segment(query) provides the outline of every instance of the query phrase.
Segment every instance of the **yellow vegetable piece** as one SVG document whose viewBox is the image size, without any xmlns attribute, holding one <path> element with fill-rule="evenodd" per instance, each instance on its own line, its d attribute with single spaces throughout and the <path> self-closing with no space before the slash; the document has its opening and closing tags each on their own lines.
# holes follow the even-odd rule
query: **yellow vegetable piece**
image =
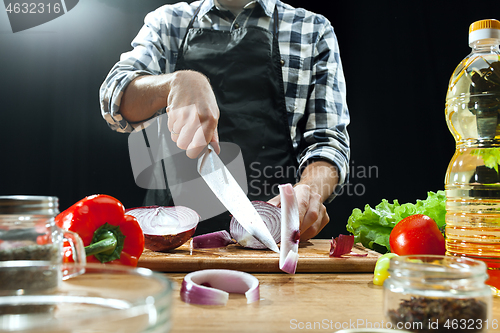
<svg viewBox="0 0 500 333">
<path fill-rule="evenodd" d="M 387 253 L 383 255 L 377 260 L 376 265 L 374 271 L 373 284 L 381 286 L 384 282 L 389 276 L 388 267 L 389 269 L 390 259 L 398 255 L 394 253 Z"/>
</svg>

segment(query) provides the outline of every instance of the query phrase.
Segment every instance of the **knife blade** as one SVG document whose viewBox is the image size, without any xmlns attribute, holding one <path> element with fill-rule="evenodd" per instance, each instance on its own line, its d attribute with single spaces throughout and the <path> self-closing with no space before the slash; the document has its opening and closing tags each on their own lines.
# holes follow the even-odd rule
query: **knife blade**
<svg viewBox="0 0 500 333">
<path fill-rule="evenodd" d="M 246 195 L 214 150 L 210 144 L 204 152 L 198 159 L 197 170 L 212 191 L 225 207 L 242 226 L 248 232 L 267 247 L 275 252 L 279 253 L 279 249 L 269 230 L 256 210 Z"/>
</svg>

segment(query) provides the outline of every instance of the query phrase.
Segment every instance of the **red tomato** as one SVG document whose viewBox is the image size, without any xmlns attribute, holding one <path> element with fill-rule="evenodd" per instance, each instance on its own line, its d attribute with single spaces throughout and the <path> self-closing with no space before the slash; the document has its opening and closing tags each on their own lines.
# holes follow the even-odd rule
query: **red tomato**
<svg viewBox="0 0 500 333">
<path fill-rule="evenodd" d="M 445 239 L 434 220 L 427 216 L 422 214 L 417 214 L 405 218 L 395 225 L 390 235 L 390 244 L 391 252 L 401 255 L 410 255 L 423 254 L 444 255 L 446 251 L 445 248 Z"/>
</svg>

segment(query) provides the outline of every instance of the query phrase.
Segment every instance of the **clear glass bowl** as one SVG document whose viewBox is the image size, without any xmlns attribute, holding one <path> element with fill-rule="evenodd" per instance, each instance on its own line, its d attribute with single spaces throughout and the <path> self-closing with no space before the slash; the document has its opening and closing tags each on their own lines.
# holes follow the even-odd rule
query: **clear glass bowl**
<svg viewBox="0 0 500 333">
<path fill-rule="evenodd" d="M 151 333 L 170 331 L 171 325 L 172 293 L 172 282 L 165 277 L 148 269 L 113 265 L 87 264 L 84 274 L 60 282 L 58 287 L 24 293 L 22 288 L 13 293 L 12 290 L 5 290 L 0 283 L 0 332 L 49 332 L 53 333 L 114 332 L 133 333 L 144 332 Z M 26 266 L 31 268 L 34 277 L 43 275 L 46 268 L 39 262 L 22 261 Z M 12 271 L 8 261 L 2 261 L 0 265 L 0 277 L 5 270 Z M 19 267 L 19 260 L 11 264 Z"/>
</svg>

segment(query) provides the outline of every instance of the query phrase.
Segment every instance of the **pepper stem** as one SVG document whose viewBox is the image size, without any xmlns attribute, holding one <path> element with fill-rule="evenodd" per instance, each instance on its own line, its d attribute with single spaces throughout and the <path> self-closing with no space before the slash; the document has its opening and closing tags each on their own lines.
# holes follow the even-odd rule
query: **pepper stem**
<svg viewBox="0 0 500 333">
<path fill-rule="evenodd" d="M 114 234 L 110 231 L 106 231 L 106 232 L 100 235 L 98 241 L 89 245 L 85 247 L 86 256 L 94 255 L 100 253 L 109 255 L 113 253 L 118 243 L 116 238 Z"/>
<path fill-rule="evenodd" d="M 121 231 L 119 226 L 111 225 L 106 223 L 95 231 L 91 244 L 84 248 L 87 256 L 94 255 L 100 262 L 104 263 L 112 261 L 120 258 L 122 250 L 123 250 L 125 237 Z"/>
</svg>

